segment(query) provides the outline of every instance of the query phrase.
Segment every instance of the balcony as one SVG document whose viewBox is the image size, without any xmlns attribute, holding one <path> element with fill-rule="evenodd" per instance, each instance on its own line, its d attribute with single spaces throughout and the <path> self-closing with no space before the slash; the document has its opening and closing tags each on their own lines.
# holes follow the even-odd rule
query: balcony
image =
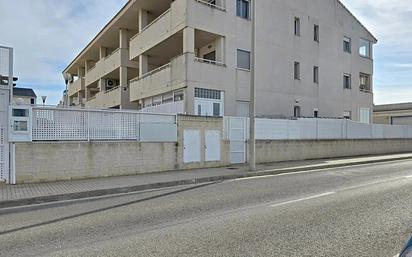
<svg viewBox="0 0 412 257">
<path fill-rule="evenodd" d="M 193 54 L 188 53 L 179 56 L 175 58 L 169 63 L 147 73 L 140 78 L 137 78 L 130 81 L 130 95 L 131 101 L 137 101 L 144 98 L 165 93 L 185 87 L 188 81 L 192 83 L 200 83 L 217 87 L 230 85 L 230 75 L 227 75 L 226 70 L 226 65 L 222 63 L 214 61 L 198 58 Z"/>
<path fill-rule="evenodd" d="M 172 3 L 170 8 L 158 17 L 145 27 L 142 31 L 131 38 L 130 43 L 130 59 L 132 60 L 136 58 L 140 55 L 184 28 L 186 19 L 186 10 L 187 0 L 177 0 Z"/>
<path fill-rule="evenodd" d="M 121 87 L 115 87 L 115 88 L 108 90 L 104 92 L 99 92 L 93 97 L 88 100 L 85 104 L 86 107 L 93 108 L 111 108 L 116 107 L 121 105 Z"/>
<path fill-rule="evenodd" d="M 69 97 L 71 97 L 75 95 L 81 91 L 83 91 L 85 88 L 85 80 L 84 78 L 80 78 L 75 81 L 69 84 L 68 87 L 68 93 Z"/>
<path fill-rule="evenodd" d="M 126 49 L 117 49 L 109 55 L 102 59 L 97 62 L 95 66 L 90 69 L 86 74 L 85 79 L 85 85 L 87 86 L 95 82 L 101 78 L 109 74 L 117 69 L 121 66 L 125 66 L 134 68 L 138 69 L 138 63 L 128 60 L 129 55 L 129 51 Z"/>
</svg>

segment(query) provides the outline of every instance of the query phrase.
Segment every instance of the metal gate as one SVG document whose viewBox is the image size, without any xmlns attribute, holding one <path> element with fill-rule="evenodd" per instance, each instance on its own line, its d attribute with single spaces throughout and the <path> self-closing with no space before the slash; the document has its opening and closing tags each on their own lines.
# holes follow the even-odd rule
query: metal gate
<svg viewBox="0 0 412 257">
<path fill-rule="evenodd" d="M 9 95 L 9 91 L 4 89 L 0 89 L 0 182 L 9 182 L 9 152 L 8 131 L 8 113 Z"/>
<path fill-rule="evenodd" d="M 248 136 L 248 118 L 244 117 L 225 117 L 226 121 L 225 120 L 226 127 L 225 125 L 225 130 L 227 130 L 228 135 L 227 135 L 230 142 L 230 159 L 232 164 L 239 164 L 247 162 L 247 150 L 246 148 Z"/>
<path fill-rule="evenodd" d="M 183 138 L 184 142 L 184 163 L 190 163 L 201 162 L 201 145 L 200 130 L 184 130 L 184 134 Z"/>
</svg>

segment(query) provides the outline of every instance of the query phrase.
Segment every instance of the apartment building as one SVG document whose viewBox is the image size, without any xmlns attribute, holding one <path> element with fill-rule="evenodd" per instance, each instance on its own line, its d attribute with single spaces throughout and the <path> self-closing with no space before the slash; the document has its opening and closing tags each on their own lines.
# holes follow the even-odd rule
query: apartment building
<svg viewBox="0 0 412 257">
<path fill-rule="evenodd" d="M 71 63 L 63 72 L 73 78 L 68 86 L 69 104 L 101 108 L 131 108 L 146 111 L 171 112 L 182 112 L 195 115 L 220 115 L 247 116 L 249 111 L 250 93 L 251 43 L 251 0 L 130 0 L 124 7 Z M 256 111 L 258 116 L 283 117 L 344 117 L 367 123 L 371 121 L 373 102 L 373 45 L 378 41 L 350 12 L 339 0 L 263 0 L 256 2 Z"/>
<path fill-rule="evenodd" d="M 373 115 L 373 122 L 377 124 L 404 125 L 412 125 L 412 103 L 397 103 L 393 104 L 376 105 L 374 106 Z"/>
</svg>

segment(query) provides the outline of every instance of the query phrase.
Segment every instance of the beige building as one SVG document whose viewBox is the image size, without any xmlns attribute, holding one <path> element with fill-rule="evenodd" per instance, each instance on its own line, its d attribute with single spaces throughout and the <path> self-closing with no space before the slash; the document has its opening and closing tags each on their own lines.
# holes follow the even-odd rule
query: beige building
<svg viewBox="0 0 412 257">
<path fill-rule="evenodd" d="M 122 9 L 69 65 L 64 71 L 65 76 L 71 75 L 68 91 L 69 105 L 103 108 L 131 108 L 145 111 L 174 112 L 201 115 L 231 115 L 244 116 L 248 115 L 250 96 L 251 37 L 251 5 L 249 0 L 130 0 Z M 337 0 L 268 0 L 257 1 L 256 37 L 256 97 L 258 116 L 284 117 L 298 116 L 313 117 L 346 117 L 363 122 L 370 122 L 373 103 L 372 77 L 373 73 L 373 46 L 378 40 Z"/>
<path fill-rule="evenodd" d="M 373 113 L 373 119 L 374 123 L 380 124 L 403 125 L 412 125 L 412 103 L 399 103 L 397 104 L 375 105 Z"/>
</svg>

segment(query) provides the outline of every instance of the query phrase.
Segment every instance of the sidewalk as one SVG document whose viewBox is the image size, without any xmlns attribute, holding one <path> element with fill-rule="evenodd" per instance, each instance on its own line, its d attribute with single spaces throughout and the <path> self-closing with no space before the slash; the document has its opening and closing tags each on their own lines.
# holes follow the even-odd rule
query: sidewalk
<svg viewBox="0 0 412 257">
<path fill-rule="evenodd" d="M 132 192 L 176 186 L 226 180 L 230 179 L 277 174 L 315 169 L 322 169 L 348 166 L 358 164 L 378 163 L 381 162 L 412 159 L 412 153 L 404 154 L 347 158 L 301 161 L 285 162 L 266 165 L 259 165 L 256 172 L 249 172 L 247 166 L 238 166 L 226 168 L 201 169 L 185 171 L 175 171 L 129 176 L 81 180 L 46 183 L 30 184 L 8 185 L 0 184 L 0 209 L 10 207 L 73 199 L 77 199 L 114 194 Z"/>
</svg>

